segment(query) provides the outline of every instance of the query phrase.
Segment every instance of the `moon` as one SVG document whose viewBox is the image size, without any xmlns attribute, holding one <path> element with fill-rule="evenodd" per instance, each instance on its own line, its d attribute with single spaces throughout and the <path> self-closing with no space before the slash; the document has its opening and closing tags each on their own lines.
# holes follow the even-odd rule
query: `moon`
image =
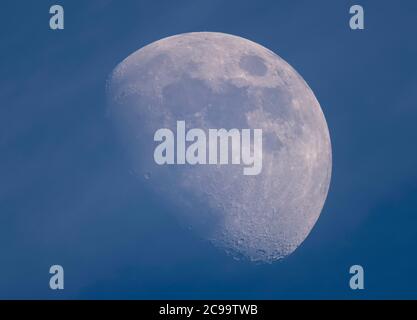
<svg viewBox="0 0 417 320">
<path fill-rule="evenodd" d="M 288 256 L 306 239 L 320 215 L 328 192 L 331 175 L 332 159 L 331 143 L 327 124 L 319 103 L 309 86 L 293 68 L 275 53 L 256 43 L 238 36 L 212 32 L 196 32 L 171 36 L 152 43 L 136 51 L 116 66 L 110 75 L 107 83 L 108 113 L 115 124 L 129 155 L 135 175 L 163 201 L 167 203 L 182 224 L 236 259 L 270 263 Z M 161 128 L 169 128 L 175 132 L 176 121 L 185 121 L 187 129 L 200 127 L 207 132 L 209 128 L 235 128 L 262 129 L 263 139 L 262 147 L 263 165 L 260 175 L 242 175 L 242 165 L 157 165 L 152 157 L 155 148 L 154 133 Z"/>
</svg>

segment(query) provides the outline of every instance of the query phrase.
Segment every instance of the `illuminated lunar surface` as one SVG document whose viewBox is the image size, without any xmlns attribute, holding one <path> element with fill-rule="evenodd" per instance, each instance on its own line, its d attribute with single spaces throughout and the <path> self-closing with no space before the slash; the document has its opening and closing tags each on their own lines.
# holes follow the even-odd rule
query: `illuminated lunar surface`
<svg viewBox="0 0 417 320">
<path fill-rule="evenodd" d="M 107 89 L 110 116 L 115 122 L 128 149 L 134 172 L 161 200 L 169 204 L 181 223 L 237 259 L 246 258 L 252 261 L 271 262 L 289 255 L 305 240 L 321 213 L 327 194 L 330 182 L 332 161 L 330 138 L 326 122 L 320 106 L 312 91 L 300 75 L 279 56 L 262 46 L 243 38 L 221 33 L 199 32 L 182 34 L 162 39 L 146 46 L 130 55 L 114 69 L 108 80 Z M 209 128 L 263 129 L 263 163 L 262 172 L 255 176 L 243 175 L 243 165 L 156 165 L 153 155 L 157 143 L 153 139 L 155 131 L 161 128 L 169 128 L 175 133 L 177 120 L 185 120 L 187 128 L 203 128 L 207 133 Z"/>
</svg>

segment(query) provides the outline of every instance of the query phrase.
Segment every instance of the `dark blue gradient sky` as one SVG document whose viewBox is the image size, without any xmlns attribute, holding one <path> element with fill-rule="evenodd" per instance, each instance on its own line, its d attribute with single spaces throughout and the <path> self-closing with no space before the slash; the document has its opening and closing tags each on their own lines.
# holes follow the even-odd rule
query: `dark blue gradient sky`
<svg viewBox="0 0 417 320">
<path fill-rule="evenodd" d="M 242 0 L 178 1 L 0 1 L 0 298 L 401 298 L 417 298 L 417 12 L 417 1 L 246 1 Z M 235 261 L 181 228 L 169 214 L 170 209 L 163 201 L 163 197 L 149 194 L 129 172 L 123 150 L 105 113 L 105 81 L 112 69 L 130 53 L 151 42 L 170 35 L 193 31 L 214 31 L 230 33 L 250 39 L 274 51 L 292 65 L 304 78 L 317 96 L 327 119 L 333 146 L 333 176 L 327 202 L 320 218 L 310 235 L 296 252 L 282 261 L 269 265 L 258 265 Z M 65 8 L 65 31 L 54 32 L 49 29 L 49 7 L 57 2 Z M 60 263 L 65 268 L 65 291 L 57 292 L 49 290 L 49 266 Z M 360 263 L 365 269 L 365 291 L 359 292 L 349 290 L 349 266 Z M 349 6 L 358 3 L 365 8 L 365 31 L 349 30 Z"/>
</svg>

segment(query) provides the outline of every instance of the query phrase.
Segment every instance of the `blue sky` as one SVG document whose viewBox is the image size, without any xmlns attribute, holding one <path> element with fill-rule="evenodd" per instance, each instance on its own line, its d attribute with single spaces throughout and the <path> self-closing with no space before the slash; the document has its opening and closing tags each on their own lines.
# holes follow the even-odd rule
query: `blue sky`
<svg viewBox="0 0 417 320">
<path fill-rule="evenodd" d="M 417 130 L 416 126 L 417 114 L 417 3 L 413 1 L 392 2 L 388 1 L 138 1 L 1 1 L 0 13 L 0 298 L 417 298 Z M 123 150 L 105 113 L 105 81 L 112 69 L 129 54 L 149 43 L 170 35 L 193 31 L 215 31 L 235 34 L 259 43 L 280 55 L 302 75 L 317 96 L 328 122 L 333 147 L 333 174 L 328 198 L 320 218 L 307 240 L 290 257 L 270 265 L 256 265 L 235 261 L 182 229 L 168 213 L 170 208 L 145 189 L 129 172 Z M 49 266 L 60 263 L 65 268 L 65 290 L 58 292 L 49 290 Z M 365 290 L 360 292 L 349 290 L 349 266 L 360 263 L 365 269 Z M 349 30 L 349 6 L 358 3 L 364 6 L 365 12 L 365 31 Z M 65 31 L 49 30 L 49 7 L 56 3 L 63 5 L 65 12 Z"/>
</svg>

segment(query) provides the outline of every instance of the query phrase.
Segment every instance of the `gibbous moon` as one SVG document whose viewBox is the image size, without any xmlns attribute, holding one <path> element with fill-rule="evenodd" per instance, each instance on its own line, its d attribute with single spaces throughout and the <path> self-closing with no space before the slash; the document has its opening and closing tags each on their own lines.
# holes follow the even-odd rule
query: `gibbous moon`
<svg viewBox="0 0 417 320">
<path fill-rule="evenodd" d="M 258 44 L 243 38 L 221 33 L 198 32 L 177 35 L 154 42 L 131 54 L 114 69 L 109 78 L 107 88 L 110 116 L 114 121 L 127 147 L 135 174 L 163 201 L 169 204 L 181 223 L 237 259 L 245 258 L 252 261 L 271 262 L 291 254 L 306 238 L 318 219 L 326 198 L 331 176 L 332 156 L 330 139 L 326 121 L 318 101 L 312 91 L 300 75 L 278 55 Z M 177 121 L 185 121 L 187 129 L 201 128 L 206 132 L 212 128 L 262 129 L 262 172 L 257 175 L 242 175 L 243 165 L 157 165 L 154 160 L 155 141 L 154 134 L 159 128 L 169 128 L 175 133 Z"/>
</svg>

